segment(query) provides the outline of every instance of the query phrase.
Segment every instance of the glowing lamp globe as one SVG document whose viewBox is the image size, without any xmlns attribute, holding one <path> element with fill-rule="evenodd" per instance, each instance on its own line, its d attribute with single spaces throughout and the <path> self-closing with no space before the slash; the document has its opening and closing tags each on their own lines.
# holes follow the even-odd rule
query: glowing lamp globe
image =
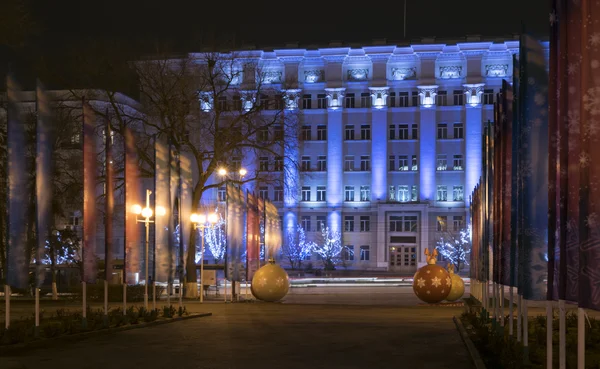
<svg viewBox="0 0 600 369">
<path fill-rule="evenodd" d="M 274 260 L 270 259 L 268 263 L 256 271 L 252 279 L 251 290 L 254 297 L 259 300 L 269 302 L 273 302 L 278 301 L 285 297 L 289 289 L 289 277 L 285 270 L 279 266 L 275 264 Z"/>
<path fill-rule="evenodd" d="M 449 273 L 442 267 L 436 264 L 437 255 L 439 255 L 435 249 L 430 257 L 429 250 L 425 249 L 425 254 L 427 258 L 427 264 L 419 269 L 414 276 L 413 283 L 413 291 L 418 298 L 427 303 L 438 303 L 446 299 L 451 290 L 452 280 Z"/>
<path fill-rule="evenodd" d="M 461 277 L 454 273 L 454 265 L 448 265 L 448 271 L 452 280 L 452 284 L 450 292 L 446 298 L 446 300 L 451 302 L 459 300 L 464 294 L 465 289 L 465 285 L 463 280 Z"/>
</svg>

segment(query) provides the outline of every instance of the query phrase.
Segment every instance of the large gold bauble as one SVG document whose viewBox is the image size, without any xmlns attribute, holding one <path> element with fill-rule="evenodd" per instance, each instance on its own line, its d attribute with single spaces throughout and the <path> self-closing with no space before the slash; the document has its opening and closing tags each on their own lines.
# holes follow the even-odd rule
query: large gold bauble
<svg viewBox="0 0 600 369">
<path fill-rule="evenodd" d="M 451 289 L 452 284 L 452 280 L 448 272 L 441 266 L 433 264 L 429 264 L 420 268 L 414 276 L 413 285 L 413 290 L 418 298 L 427 303 L 438 303 L 446 299 Z"/>
<path fill-rule="evenodd" d="M 464 282 L 462 278 L 456 274 L 451 273 L 450 275 L 452 280 L 452 285 L 450 291 L 450 292 L 446 298 L 447 301 L 455 301 L 460 299 L 463 295 L 465 290 L 465 286 Z"/>
<path fill-rule="evenodd" d="M 270 302 L 280 301 L 288 292 L 289 288 L 289 277 L 285 270 L 276 264 L 271 259 L 268 263 L 256 271 L 252 279 L 251 290 L 253 296 L 259 300 Z"/>
</svg>

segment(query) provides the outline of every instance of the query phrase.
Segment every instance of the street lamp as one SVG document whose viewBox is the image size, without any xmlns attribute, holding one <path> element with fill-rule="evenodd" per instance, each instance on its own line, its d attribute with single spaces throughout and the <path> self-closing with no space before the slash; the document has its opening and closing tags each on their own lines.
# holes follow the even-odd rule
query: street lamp
<svg viewBox="0 0 600 369">
<path fill-rule="evenodd" d="M 132 205 L 131 212 L 137 215 L 141 215 L 142 219 L 136 217 L 136 223 L 145 223 L 145 279 L 144 302 L 144 306 L 147 311 L 148 307 L 148 291 L 149 257 L 149 235 L 150 223 L 154 223 L 154 221 L 149 219 L 153 216 L 153 211 L 150 205 L 150 196 L 152 192 L 151 190 L 146 190 L 146 204 L 144 208 L 138 204 Z M 162 207 L 156 207 L 156 215 L 161 216 L 166 215 L 166 209 Z M 155 300 L 155 292 L 153 297 Z"/>
<path fill-rule="evenodd" d="M 204 246 L 205 228 L 213 226 L 218 220 L 218 215 L 215 213 L 210 213 L 209 215 L 192 213 L 190 216 L 190 220 L 194 225 L 194 229 L 201 228 L 201 265 L 200 269 L 201 273 L 200 279 L 201 281 L 200 302 L 203 303 L 203 298 L 204 286 L 203 282 L 204 258 Z"/>
</svg>

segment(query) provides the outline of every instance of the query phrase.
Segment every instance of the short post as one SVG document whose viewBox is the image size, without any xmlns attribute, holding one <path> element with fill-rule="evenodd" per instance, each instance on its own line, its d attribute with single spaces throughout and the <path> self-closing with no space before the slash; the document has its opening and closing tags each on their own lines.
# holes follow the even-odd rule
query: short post
<svg viewBox="0 0 600 369">
<path fill-rule="evenodd" d="M 127 303 L 127 285 L 125 282 L 123 285 L 123 315 L 126 315 Z"/>
<path fill-rule="evenodd" d="M 547 324 L 546 326 L 547 334 L 546 338 L 547 354 L 547 369 L 552 369 L 553 359 L 553 312 L 552 301 L 548 300 L 546 303 Z"/>
<path fill-rule="evenodd" d="M 5 303 L 5 328 L 8 329 L 10 325 L 10 298 L 11 293 L 10 286 L 8 285 L 4 285 Z"/>
<path fill-rule="evenodd" d="M 86 283 L 84 280 L 82 283 L 82 297 L 83 303 L 82 322 L 82 326 L 84 330 L 87 329 L 87 309 L 86 302 L 87 298 L 86 293 Z"/>
<path fill-rule="evenodd" d="M 513 317 L 514 319 L 513 309 L 514 301 L 513 290 L 513 286 L 510 286 L 509 289 L 509 335 L 512 339 L 513 335 L 513 328 L 514 324 Z"/>
<path fill-rule="evenodd" d="M 167 306 L 170 312 L 171 303 L 170 296 L 171 292 L 171 288 L 172 284 L 169 282 L 167 286 Z"/>
<path fill-rule="evenodd" d="M 34 335 L 35 337 L 39 337 L 40 314 L 39 303 L 39 296 L 40 290 L 36 285 L 35 290 L 35 322 Z"/>
<path fill-rule="evenodd" d="M 522 298 L 522 303 L 523 318 L 522 316 L 523 322 L 522 326 L 523 328 L 523 342 L 524 364 L 528 365 L 529 363 L 529 357 L 528 334 L 528 312 L 526 300 Z"/>
<path fill-rule="evenodd" d="M 108 281 L 106 280 L 104 280 L 104 309 L 103 324 L 105 328 L 108 328 Z"/>
<path fill-rule="evenodd" d="M 577 339 L 578 337 L 577 344 L 577 369 L 585 369 L 585 312 L 583 308 L 578 308 L 578 316 Z"/>
<path fill-rule="evenodd" d="M 565 300 L 559 300 L 558 304 L 559 306 L 559 369 L 566 369 L 566 317 L 565 304 Z"/>
<path fill-rule="evenodd" d="M 153 310 L 156 310 L 156 282 L 154 281 L 152 282 L 153 296 Z"/>
<path fill-rule="evenodd" d="M 522 295 L 518 293 L 517 300 L 517 304 L 518 304 L 516 313 L 517 315 L 517 330 L 516 334 L 517 342 L 521 342 L 521 337 L 522 331 L 521 327 L 522 319 Z"/>
</svg>

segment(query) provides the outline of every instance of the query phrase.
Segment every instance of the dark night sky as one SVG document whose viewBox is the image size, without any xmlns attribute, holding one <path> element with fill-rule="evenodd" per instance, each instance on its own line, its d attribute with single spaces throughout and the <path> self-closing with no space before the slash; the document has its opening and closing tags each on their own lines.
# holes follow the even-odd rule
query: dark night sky
<svg viewBox="0 0 600 369">
<path fill-rule="evenodd" d="M 400 41 L 403 37 L 403 1 L 332 1 L 332 6 L 326 6 L 327 2 L 280 1 L 274 4 L 261 1 L 194 1 L 116 0 L 93 1 L 71 0 L 50 1 L 46 0 L 31 0 L 34 13 L 43 31 L 43 36 L 46 44 L 71 42 L 86 36 L 93 38 L 125 38 L 135 44 L 144 39 L 164 38 L 173 40 L 178 51 L 197 51 L 200 33 L 205 38 L 211 32 L 223 38 L 234 39 L 223 30 L 234 30 L 236 44 L 251 43 L 261 47 L 279 47 L 289 41 L 298 41 L 302 45 L 325 45 L 331 40 L 340 40 L 344 42 L 368 42 L 375 38 L 385 38 L 391 41 Z M 519 32 L 521 20 L 531 30 L 542 36 L 548 32 L 548 0 L 498 0 L 494 1 L 476 0 L 407 0 L 407 32 L 409 40 L 425 36 L 452 37 L 476 34 L 487 36 L 502 36 Z"/>
</svg>

